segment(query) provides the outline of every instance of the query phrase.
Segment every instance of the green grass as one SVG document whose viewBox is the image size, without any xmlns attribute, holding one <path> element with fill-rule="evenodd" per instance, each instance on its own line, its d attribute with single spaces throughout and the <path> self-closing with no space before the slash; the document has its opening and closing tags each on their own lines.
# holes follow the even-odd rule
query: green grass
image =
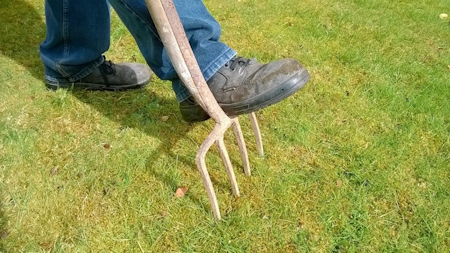
<svg viewBox="0 0 450 253">
<path fill-rule="evenodd" d="M 240 173 L 242 165 L 232 135 L 227 133 L 227 142 L 242 196 L 234 198 L 218 154 L 214 149 L 208 155 L 207 162 L 224 220 L 215 222 L 194 160 L 198 147 L 213 126 L 213 121 L 191 125 L 182 121 L 170 83 L 155 79 L 144 90 L 116 93 L 76 91 L 47 92 L 43 83 L 43 68 L 39 58 L 38 45 L 46 36 L 42 0 L 2 1 L 0 11 L 0 252 L 450 252 L 450 67 L 449 20 L 439 20 L 439 13 L 450 13 L 450 1 L 328 0 L 313 1 L 267 0 L 204 1 L 206 5 L 222 25 L 224 41 L 245 57 L 255 57 L 264 62 L 286 57 L 298 58 L 311 73 L 312 79 L 304 89 L 282 102 L 257 113 L 263 136 L 266 156 L 258 159 L 248 120 L 243 116 L 241 122 L 249 151 L 253 175 L 249 178 Z M 144 61 L 132 38 L 117 16 L 113 15 L 112 42 L 107 57 L 115 61 Z M 179 186 L 189 186 L 188 194 L 179 200 L 172 197 Z M 161 116 L 169 116 L 167 123 L 160 120 Z"/>
</svg>

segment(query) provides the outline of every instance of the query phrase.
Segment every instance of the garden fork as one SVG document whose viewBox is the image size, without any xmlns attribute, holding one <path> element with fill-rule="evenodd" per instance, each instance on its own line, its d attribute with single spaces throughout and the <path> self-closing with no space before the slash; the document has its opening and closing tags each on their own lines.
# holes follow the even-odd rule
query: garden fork
<svg viewBox="0 0 450 253">
<path fill-rule="evenodd" d="M 202 180 L 207 192 L 214 216 L 217 220 L 221 219 L 219 207 L 209 174 L 207 170 L 205 160 L 206 154 L 210 147 L 215 143 L 226 169 L 227 174 L 231 184 L 233 194 L 237 197 L 240 195 L 235 176 L 224 142 L 224 134 L 227 129 L 232 127 L 237 140 L 243 163 L 244 171 L 245 175 L 251 175 L 247 151 L 240 125 L 237 117 L 228 117 L 223 111 L 219 105 L 208 87 L 195 58 L 172 0 L 145 0 L 150 13 L 165 48 L 178 75 L 189 91 L 195 100 L 209 115 L 216 123 L 214 128 L 199 148 L 196 158 L 196 164 L 200 172 Z M 255 114 L 251 113 L 249 116 L 256 139 L 257 149 L 260 156 L 263 156 L 263 151 L 261 135 Z"/>
</svg>

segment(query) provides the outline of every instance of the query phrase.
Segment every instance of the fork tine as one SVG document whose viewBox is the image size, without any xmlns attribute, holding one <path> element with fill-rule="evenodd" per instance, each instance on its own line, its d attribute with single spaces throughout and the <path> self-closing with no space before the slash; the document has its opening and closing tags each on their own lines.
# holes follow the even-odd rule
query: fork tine
<svg viewBox="0 0 450 253">
<path fill-rule="evenodd" d="M 220 212 L 216 196 L 209 174 L 207 170 L 205 159 L 208 151 L 213 144 L 219 139 L 223 139 L 224 133 L 229 126 L 223 126 L 217 123 L 212 131 L 207 137 L 200 147 L 197 153 L 196 159 L 196 163 L 198 168 L 201 175 L 202 180 L 208 195 L 209 200 L 211 205 L 211 208 L 216 219 L 220 221 L 221 217 Z"/>
<path fill-rule="evenodd" d="M 256 116 L 254 112 L 248 114 L 250 120 L 254 133 L 256 141 L 256 145 L 259 156 L 262 157 L 264 156 L 264 152 L 262 138 L 258 122 Z"/>
<path fill-rule="evenodd" d="M 242 132 L 239 122 L 237 117 L 233 119 L 233 121 L 232 125 L 234 133 L 238 143 L 238 145 L 243 163 L 244 170 L 244 174 L 248 176 L 252 175 L 251 174 L 249 163 L 248 155 L 246 146 Z"/>
<path fill-rule="evenodd" d="M 222 135 L 216 142 L 220 155 L 225 166 L 226 171 L 231 185 L 234 196 L 239 197 L 240 195 L 234 171 L 226 148 L 224 143 L 224 139 Z"/>
</svg>

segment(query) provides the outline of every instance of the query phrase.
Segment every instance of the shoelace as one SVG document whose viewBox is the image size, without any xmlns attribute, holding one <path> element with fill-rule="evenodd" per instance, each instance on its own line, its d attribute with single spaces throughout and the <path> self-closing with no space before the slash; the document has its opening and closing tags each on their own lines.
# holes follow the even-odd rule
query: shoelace
<svg viewBox="0 0 450 253">
<path fill-rule="evenodd" d="M 99 67 L 102 73 L 104 72 L 106 74 L 111 75 L 109 74 L 114 74 L 115 72 L 114 68 L 112 67 L 113 65 L 112 61 L 107 61 L 105 60 Z"/>
<path fill-rule="evenodd" d="M 115 68 L 114 70 L 112 61 L 106 61 L 106 58 L 103 63 L 99 66 L 99 69 L 101 73 L 106 85 L 109 85 L 109 82 L 107 76 L 110 75 L 115 74 Z"/>
<path fill-rule="evenodd" d="M 239 73 L 241 69 L 246 67 L 250 63 L 250 59 L 248 59 L 241 57 L 233 57 L 229 62 L 225 64 L 225 67 L 227 67 L 231 69 L 233 71 L 237 68 L 235 67 L 239 67 Z"/>
</svg>

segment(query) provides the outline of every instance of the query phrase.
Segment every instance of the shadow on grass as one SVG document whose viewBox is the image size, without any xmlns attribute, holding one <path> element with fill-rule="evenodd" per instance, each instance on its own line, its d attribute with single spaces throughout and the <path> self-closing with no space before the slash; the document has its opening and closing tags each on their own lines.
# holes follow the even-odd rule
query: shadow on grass
<svg viewBox="0 0 450 253">
<path fill-rule="evenodd" d="M 187 134 L 193 129 L 193 125 L 182 121 L 181 116 L 178 111 L 178 103 L 175 99 L 168 99 L 162 98 L 151 92 L 145 89 L 140 90 L 124 92 L 110 92 L 73 90 L 72 93 L 77 99 L 91 106 L 111 120 L 117 122 L 124 128 L 132 128 L 137 129 L 142 132 L 159 140 L 161 143 L 156 150 L 152 150 L 151 154 L 147 157 L 146 169 L 174 191 L 179 187 L 178 182 L 158 168 L 156 164 L 161 156 L 165 155 L 173 161 L 177 161 L 185 164 L 196 171 L 196 165 L 193 158 L 180 155 L 173 151 L 173 146 L 181 140 L 188 138 Z M 190 195 L 192 201 L 201 206 L 201 201 Z M 161 122 L 161 116 L 169 116 L 168 122 Z"/>
<path fill-rule="evenodd" d="M 3 210 L 3 205 L 0 201 L 0 252 L 4 252 L 4 246 L 3 242 L 6 237 L 8 236 L 8 232 L 6 226 L 6 216 Z"/>
<path fill-rule="evenodd" d="M 178 113 L 178 105 L 175 99 L 171 100 L 165 100 L 144 90 L 140 90 L 129 92 L 99 92 L 77 91 L 73 90 L 72 94 L 81 101 L 92 106 L 98 111 L 110 119 L 119 123 L 125 128 L 129 127 L 137 129 L 160 140 L 162 144 L 148 157 L 147 169 L 167 185 L 174 189 L 178 187 L 177 183 L 171 178 L 158 173 L 155 164 L 160 156 L 164 154 L 192 168 L 196 168 L 193 159 L 175 154 L 172 150 L 172 146 L 180 140 L 186 138 L 186 134 L 192 129 L 192 125 L 182 122 Z M 39 53 L 39 45 L 45 38 L 46 30 L 44 12 L 40 12 L 31 4 L 23 0 L 3 1 L 0 5 L 0 55 L 11 59 L 26 69 L 37 79 L 43 80 L 44 72 Z M 170 115 L 172 120 L 164 124 L 157 124 L 161 115 Z M 4 229 L 3 214 L 0 208 L 0 240 Z M 192 201 L 200 203 L 196 198 Z"/>
<path fill-rule="evenodd" d="M 0 56 L 4 56 L 13 60 L 27 69 L 35 78 L 43 80 L 44 75 L 43 66 L 40 59 L 39 52 L 39 45 L 45 38 L 45 33 L 46 29 L 44 21 L 44 17 L 43 13 L 39 13 L 32 5 L 22 0 L 18 0 L 16 1 L 1 1 L 0 8 Z"/>
</svg>

